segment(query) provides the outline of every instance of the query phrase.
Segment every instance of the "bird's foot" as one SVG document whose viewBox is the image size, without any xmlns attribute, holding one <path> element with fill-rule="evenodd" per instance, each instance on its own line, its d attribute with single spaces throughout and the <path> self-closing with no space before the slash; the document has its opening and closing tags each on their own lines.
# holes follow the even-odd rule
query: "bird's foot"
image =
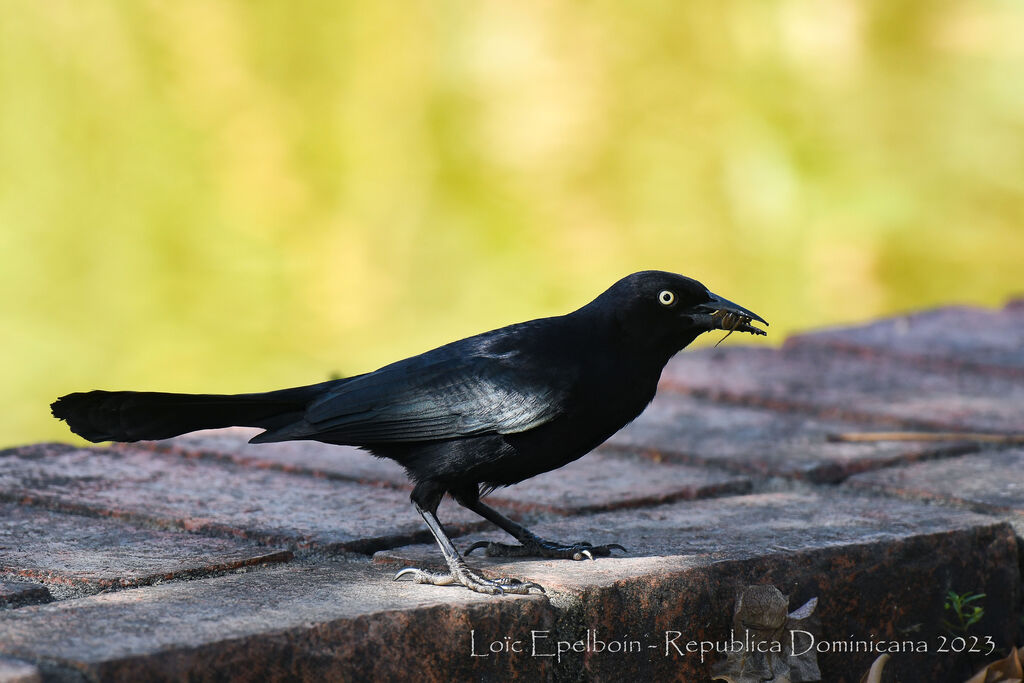
<svg viewBox="0 0 1024 683">
<path fill-rule="evenodd" d="M 545 593 L 544 588 L 538 584 L 509 577 L 500 577 L 496 579 L 488 579 L 470 569 L 464 564 L 452 565 L 450 573 L 430 571 L 411 567 L 402 569 L 395 575 L 394 580 L 398 580 L 404 576 L 411 576 L 414 582 L 419 583 L 443 586 L 448 585 L 461 585 L 475 592 L 490 594 L 513 594 L 526 595 L 532 592 Z"/>
<path fill-rule="evenodd" d="M 605 545 L 595 546 L 588 542 L 581 542 L 569 545 L 538 539 L 525 541 L 522 545 L 512 545 L 500 543 L 483 541 L 476 542 L 467 549 L 464 554 L 468 555 L 477 549 L 484 548 L 486 557 L 535 557 L 579 560 L 610 556 L 613 549 L 628 552 L 623 546 L 615 543 Z"/>
</svg>

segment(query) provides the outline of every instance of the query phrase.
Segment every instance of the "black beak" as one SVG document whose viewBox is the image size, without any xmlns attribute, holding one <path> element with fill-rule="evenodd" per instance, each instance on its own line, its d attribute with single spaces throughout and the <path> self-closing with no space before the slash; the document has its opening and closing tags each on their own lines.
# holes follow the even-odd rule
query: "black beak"
<svg viewBox="0 0 1024 683">
<path fill-rule="evenodd" d="M 753 319 L 768 326 L 767 321 L 751 311 L 728 300 L 709 292 L 710 301 L 694 307 L 698 314 L 690 316 L 696 325 L 705 326 L 707 330 L 720 329 L 742 332 L 757 335 L 766 335 L 765 331 L 749 324 Z"/>
<path fill-rule="evenodd" d="M 719 311 L 736 314 L 740 316 L 761 322 L 767 326 L 769 323 L 755 313 L 741 306 L 708 291 L 711 301 L 700 305 L 697 309 L 702 309 L 702 312 L 714 313 Z"/>
</svg>

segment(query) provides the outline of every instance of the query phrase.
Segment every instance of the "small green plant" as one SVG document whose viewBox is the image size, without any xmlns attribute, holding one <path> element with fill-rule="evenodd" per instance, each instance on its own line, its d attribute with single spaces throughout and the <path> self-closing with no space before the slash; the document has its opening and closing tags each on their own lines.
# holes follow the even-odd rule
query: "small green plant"
<svg viewBox="0 0 1024 683">
<path fill-rule="evenodd" d="M 943 625 L 951 635 L 958 635 L 963 636 L 967 635 L 969 628 L 984 617 L 984 609 L 979 605 L 970 604 L 986 597 L 986 594 L 975 594 L 968 592 L 963 594 L 959 594 L 951 590 L 947 592 L 943 610 L 952 613 L 952 619 L 942 619 Z"/>
</svg>

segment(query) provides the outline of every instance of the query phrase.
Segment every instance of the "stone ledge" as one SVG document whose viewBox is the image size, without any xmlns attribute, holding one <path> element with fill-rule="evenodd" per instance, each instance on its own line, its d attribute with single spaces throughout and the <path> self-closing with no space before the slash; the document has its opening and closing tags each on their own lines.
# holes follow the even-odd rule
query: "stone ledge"
<svg viewBox="0 0 1024 683">
<path fill-rule="evenodd" d="M 849 487 L 876 491 L 913 499 L 924 499 L 962 506 L 990 514 L 1012 515 L 1016 522 L 1024 522 L 1024 447 L 1009 450 L 989 452 L 956 458 L 943 462 L 920 463 L 911 466 L 855 476 L 846 482 Z"/>
<path fill-rule="evenodd" d="M 820 330 L 787 338 L 783 348 L 787 350 L 826 349 L 856 354 L 869 359 L 876 356 L 897 358 L 925 367 L 944 371 L 963 369 L 999 375 L 1009 374 L 1024 378 L 1024 310 L 1018 311 L 1010 305 L 1003 311 L 964 306 L 954 306 L 889 318 L 868 324 Z"/>
<path fill-rule="evenodd" d="M 403 491 L 303 476 L 279 471 L 244 467 L 229 463 L 173 457 L 140 449 L 78 448 L 57 444 L 43 444 L 0 452 L 0 497 L 66 512 L 115 517 L 148 526 L 247 539 L 288 549 L 315 548 L 322 550 L 364 552 L 429 537 Z M 486 523 L 450 501 L 443 503 L 445 521 L 456 529 L 478 528 Z"/>
<path fill-rule="evenodd" d="M 639 510 L 614 511 L 581 517 L 548 519 L 530 527 L 537 535 L 565 542 L 622 543 L 629 553 L 593 561 L 533 560 L 510 560 L 472 555 L 475 564 L 492 572 L 510 571 L 547 580 L 555 590 L 573 590 L 577 583 L 614 582 L 638 575 L 633 562 L 647 563 L 646 558 L 706 556 L 712 558 L 742 560 L 768 555 L 897 540 L 999 524 L 999 519 L 981 514 L 847 492 L 814 491 L 763 493 L 696 501 L 686 501 Z M 418 544 L 379 551 L 373 555 L 376 564 L 444 566 L 440 553 L 434 544 Z M 459 543 L 481 540 L 509 541 L 505 532 L 489 531 L 459 537 Z"/>
<path fill-rule="evenodd" d="M 56 589 L 68 588 L 94 592 L 105 588 L 137 586 L 184 577 L 231 570 L 251 565 L 288 561 L 292 556 L 290 552 L 261 547 L 235 539 L 202 537 L 192 534 L 143 528 L 118 520 L 72 515 L 12 504 L 0 504 L 0 569 L 7 574 L 39 581 Z"/>
<path fill-rule="evenodd" d="M 176 582 L 21 609 L 0 616 L 0 652 L 36 663 L 48 679 L 75 680 L 349 680 L 406 680 L 414 674 L 421 680 L 463 680 L 501 668 L 500 662 L 468 657 L 467 640 L 473 627 L 495 632 L 510 630 L 523 621 L 547 629 L 554 623 L 554 611 L 541 596 L 497 600 L 467 591 L 391 582 L 390 577 L 364 564 L 341 562 L 318 566 L 287 566 L 188 582 Z M 547 661 L 536 659 L 510 672 L 501 670 L 502 679 L 534 680 L 543 674 Z"/>
<path fill-rule="evenodd" d="M 965 442 L 902 442 L 840 443 L 830 441 L 829 436 L 836 433 L 867 431 L 884 428 L 877 424 L 820 419 L 799 413 L 783 413 L 763 408 L 719 404 L 670 392 L 661 392 L 639 418 L 611 438 L 606 447 L 635 452 L 658 461 L 682 462 L 694 465 L 711 465 L 734 471 L 771 477 L 784 477 L 822 483 L 838 482 L 856 473 L 915 461 L 961 454 L 977 449 L 976 444 Z"/>
<path fill-rule="evenodd" d="M 965 371 L 936 372 L 909 365 L 906 361 L 881 356 L 869 359 L 821 350 L 801 350 L 780 351 L 762 348 L 736 347 L 679 354 L 669 363 L 662 376 L 661 390 L 680 392 L 707 399 L 768 408 L 784 412 L 799 411 L 826 418 L 939 430 L 995 432 L 1016 432 L 1024 422 L 1024 383 L 1020 379 Z"/>
<path fill-rule="evenodd" d="M 488 496 L 489 502 L 504 509 L 530 513 L 574 514 L 629 507 L 638 507 L 683 499 L 693 499 L 749 491 L 752 485 L 748 478 L 714 469 L 675 465 L 659 466 L 645 459 L 624 457 L 614 449 L 600 448 L 587 456 L 556 470 L 533 477 L 526 483 L 496 490 Z M 360 449 L 309 442 L 290 442 L 254 445 L 247 442 L 259 429 L 231 428 L 171 439 L 165 442 L 143 443 L 143 447 L 187 457 L 205 457 L 263 469 L 279 469 L 290 472 L 408 490 L 412 488 L 401 466 L 392 461 L 377 458 Z"/>
<path fill-rule="evenodd" d="M 592 517 L 551 520 L 532 529 L 543 536 L 563 541 L 622 542 L 631 554 L 576 563 L 471 557 L 472 564 L 492 576 L 506 575 L 537 581 L 554 594 L 554 604 L 569 605 L 559 619 L 579 640 L 589 628 L 613 638 L 678 630 L 696 639 L 727 640 L 735 591 L 748 584 L 771 583 L 790 595 L 792 607 L 816 596 L 825 637 L 836 641 L 873 636 L 877 640 L 900 640 L 903 632 L 928 641 L 931 654 L 901 655 L 891 667 L 903 681 L 934 681 L 963 663 L 934 653 L 941 632 L 942 603 L 947 590 L 987 592 L 987 623 L 978 627 L 1008 645 L 1016 635 L 1016 608 L 1021 594 L 1016 541 L 1012 528 L 988 516 L 878 498 L 818 493 L 791 494 L 777 493 L 679 503 L 641 511 L 603 513 Z M 707 668 L 691 660 L 667 660 L 659 655 L 634 659 L 589 657 L 577 659 L 569 678 L 611 680 L 626 676 L 653 679 L 706 680 Z M 837 654 L 820 658 L 825 681 L 857 681 L 877 654 Z M 439 566 L 439 554 L 434 547 L 423 545 L 377 552 L 375 562 L 386 565 Z M 506 541 L 500 534 L 473 535 L 458 544 L 480 539 Z"/>
<path fill-rule="evenodd" d="M 826 638 L 893 638 L 904 629 L 914 629 L 914 640 L 934 640 L 945 589 L 984 591 L 990 596 L 983 629 L 1007 644 L 1014 634 L 1013 606 L 1020 594 L 1015 537 L 1007 525 L 973 513 L 853 496 L 774 494 L 672 504 L 643 511 L 615 511 L 583 518 L 558 518 L 539 530 L 567 536 L 604 534 L 633 536 L 631 557 L 582 562 L 481 562 L 489 571 L 522 574 L 548 585 L 550 596 L 492 598 L 459 589 L 390 581 L 391 571 L 356 562 L 293 564 L 187 582 L 173 582 L 10 611 L 0 615 L 0 653 L 34 663 L 48 678 L 118 680 L 165 679 L 218 680 L 225 677 L 369 680 L 405 680 L 414 671 L 425 680 L 631 678 L 700 680 L 711 663 L 665 650 L 665 631 L 679 631 L 687 639 L 727 640 L 734 592 L 743 585 L 770 582 L 791 595 L 793 605 L 816 595 Z M 550 644 L 584 638 L 590 629 L 606 640 L 643 640 L 644 650 L 628 655 L 574 654 L 561 659 L 514 654 L 474 657 L 471 647 L 509 638 L 530 641 L 530 630 L 546 632 Z M 951 658 L 933 654 L 900 656 L 895 669 L 906 680 L 938 680 Z M 826 680 L 850 680 L 869 666 L 873 654 L 824 654 L 820 659 Z"/>
<path fill-rule="evenodd" d="M 144 448 L 191 458 L 207 458 L 229 462 L 251 468 L 273 469 L 294 473 L 356 482 L 362 484 L 410 490 L 411 486 L 403 468 L 394 461 L 374 457 L 365 451 L 351 446 L 339 446 L 310 441 L 251 444 L 247 441 L 264 430 L 242 427 L 233 427 L 223 429 L 205 430 L 161 441 L 130 444 L 114 444 L 113 448 Z"/>
</svg>

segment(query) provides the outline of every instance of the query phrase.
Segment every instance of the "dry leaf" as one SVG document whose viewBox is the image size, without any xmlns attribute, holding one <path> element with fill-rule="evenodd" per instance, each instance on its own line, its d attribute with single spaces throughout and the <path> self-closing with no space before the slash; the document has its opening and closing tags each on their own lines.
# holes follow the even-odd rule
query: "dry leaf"
<svg viewBox="0 0 1024 683">
<path fill-rule="evenodd" d="M 861 676 L 860 683 L 881 683 L 883 671 L 886 664 L 890 658 L 890 654 L 881 654 L 872 664 L 868 672 Z"/>
<path fill-rule="evenodd" d="M 1022 662 L 1021 653 L 1015 646 L 1006 658 L 997 661 L 990 664 L 969 679 L 966 683 L 1021 683 L 1024 678 L 1024 666 Z"/>
</svg>

